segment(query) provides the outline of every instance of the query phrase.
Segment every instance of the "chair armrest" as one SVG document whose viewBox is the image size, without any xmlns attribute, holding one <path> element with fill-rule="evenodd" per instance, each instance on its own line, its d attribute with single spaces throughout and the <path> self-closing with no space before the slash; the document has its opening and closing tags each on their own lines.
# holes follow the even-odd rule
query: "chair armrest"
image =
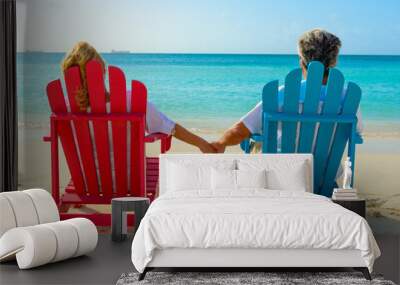
<svg viewBox="0 0 400 285">
<path fill-rule="evenodd" d="M 357 144 L 363 144 L 363 138 L 361 134 L 357 133 L 356 132 L 355 139 L 354 143 Z"/>
<path fill-rule="evenodd" d="M 153 134 L 147 135 L 145 138 L 145 143 L 152 143 L 158 140 L 162 141 L 161 142 L 161 153 L 165 153 L 166 152 L 170 149 L 171 145 L 172 136 L 170 135 L 165 134 L 161 133 L 155 133 Z"/>
<path fill-rule="evenodd" d="M 262 142 L 263 140 L 263 135 L 259 134 L 252 134 L 250 138 L 252 140 L 256 142 Z"/>
<path fill-rule="evenodd" d="M 42 139 L 44 142 L 51 142 L 51 136 L 49 135 L 47 136 L 43 136 Z"/>
<path fill-rule="evenodd" d="M 240 144 L 241 149 L 246 153 L 249 153 L 250 143 L 250 139 L 247 139 L 243 140 Z"/>
<path fill-rule="evenodd" d="M 145 137 L 145 142 L 148 143 L 152 143 L 158 140 L 161 140 L 169 137 L 169 135 L 162 133 L 152 133 L 154 134 L 150 134 L 146 136 Z"/>
</svg>

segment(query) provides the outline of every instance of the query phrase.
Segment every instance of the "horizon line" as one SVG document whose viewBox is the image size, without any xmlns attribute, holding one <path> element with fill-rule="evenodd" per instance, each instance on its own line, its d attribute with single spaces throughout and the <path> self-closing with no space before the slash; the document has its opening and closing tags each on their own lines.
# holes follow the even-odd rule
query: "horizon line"
<svg viewBox="0 0 400 285">
<path fill-rule="evenodd" d="M 105 54 L 128 55 L 130 54 L 135 55 L 192 55 L 274 55 L 278 56 L 293 55 L 299 55 L 296 53 L 273 53 L 275 52 L 269 53 L 246 53 L 234 52 L 230 53 L 216 52 L 136 52 L 125 50 L 121 51 L 117 50 L 113 50 L 109 51 L 100 51 L 101 54 Z M 370 53 L 372 54 L 364 53 L 357 54 L 349 53 L 343 53 L 338 56 L 400 56 L 400 53 L 396 54 L 378 54 Z M 26 50 L 24 51 L 17 51 L 17 54 L 26 53 L 49 53 L 58 54 L 62 53 L 63 55 L 67 51 L 53 51 L 31 50 Z"/>
</svg>

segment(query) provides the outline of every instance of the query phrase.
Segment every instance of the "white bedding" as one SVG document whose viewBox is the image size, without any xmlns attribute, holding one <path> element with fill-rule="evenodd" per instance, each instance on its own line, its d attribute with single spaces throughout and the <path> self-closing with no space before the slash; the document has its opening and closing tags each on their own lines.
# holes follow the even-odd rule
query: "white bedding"
<svg viewBox="0 0 400 285">
<path fill-rule="evenodd" d="M 243 189 L 239 191 L 220 191 L 208 194 L 204 192 L 190 191 L 166 193 L 153 202 L 137 231 L 132 244 L 132 261 L 136 269 L 141 273 L 152 258 L 155 249 L 177 248 L 269 248 L 280 249 L 284 248 L 295 249 L 359 249 L 368 269 L 372 271 L 374 260 L 381 254 L 367 222 L 360 216 L 332 202 L 328 198 L 306 192 L 257 189 Z"/>
</svg>

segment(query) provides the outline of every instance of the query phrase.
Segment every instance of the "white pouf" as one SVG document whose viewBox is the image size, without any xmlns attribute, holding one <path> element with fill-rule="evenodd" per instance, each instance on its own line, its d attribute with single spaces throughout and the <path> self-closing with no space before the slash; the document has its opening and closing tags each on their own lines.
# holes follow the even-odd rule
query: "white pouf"
<svg viewBox="0 0 400 285">
<path fill-rule="evenodd" d="M 29 189 L 22 192 L 28 194 L 32 200 L 35 207 L 36 212 L 38 216 L 39 224 L 54 222 L 60 220 L 58 209 L 50 193 L 42 189 Z"/>
<path fill-rule="evenodd" d="M 76 230 L 72 228 L 70 223 L 62 222 L 54 222 L 56 223 L 51 223 L 43 225 L 51 230 L 54 235 L 55 239 L 60 246 L 57 249 L 53 257 L 52 262 L 63 260 L 74 256 L 78 249 L 79 236 Z"/>
<path fill-rule="evenodd" d="M 74 257 L 78 256 L 83 255 L 95 249 L 98 239 L 98 233 L 96 227 L 89 219 L 79 218 L 71 219 L 63 221 L 72 225 L 75 229 L 78 234 L 79 239 L 78 246 L 74 255 Z"/>
<path fill-rule="evenodd" d="M 16 227 L 17 226 L 13 210 L 9 201 L 4 196 L 0 195 L 0 237 L 6 232 L 11 229 Z"/>
<path fill-rule="evenodd" d="M 30 190 L 0 193 L 0 262 L 16 258 L 18 265 L 20 269 L 26 269 L 86 254 L 95 249 L 98 241 L 98 234 L 96 226 L 89 220 L 84 218 L 76 218 L 63 221 L 59 221 L 59 215 L 57 207 L 52 197 L 47 191 L 40 189 L 30 189 Z"/>
<path fill-rule="evenodd" d="M 0 257 L 8 259 L 15 254 L 20 269 L 26 269 L 39 266 L 45 264 L 83 255 L 91 251 L 96 247 L 98 238 L 97 230 L 94 224 L 88 220 L 83 218 L 76 218 L 68 220 L 34 226 L 14 228 L 6 232 L 0 239 Z"/>
<path fill-rule="evenodd" d="M 32 200 L 29 195 L 23 192 L 19 191 L 13 192 L 4 192 L 0 194 L 7 199 L 11 206 L 14 217 L 17 227 L 31 226 L 39 224 L 38 216 L 34 205 Z"/>
</svg>

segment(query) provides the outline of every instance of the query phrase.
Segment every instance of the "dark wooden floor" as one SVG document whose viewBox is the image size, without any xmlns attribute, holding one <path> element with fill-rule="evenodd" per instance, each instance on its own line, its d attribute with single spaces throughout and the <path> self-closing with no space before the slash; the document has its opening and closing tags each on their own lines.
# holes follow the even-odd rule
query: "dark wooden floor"
<svg viewBox="0 0 400 285">
<path fill-rule="evenodd" d="M 120 243 L 115 243 L 110 240 L 110 235 L 102 233 L 99 237 L 99 242 L 96 250 L 87 256 L 80 257 L 28 270 L 19 270 L 15 262 L 4 263 L 0 265 L 0 285 L 19 284 L 115 284 L 119 277 L 122 273 L 135 271 L 130 259 L 131 239 L 125 241 Z M 400 284 L 400 230 L 399 223 L 388 220 L 376 219 L 370 219 L 369 221 L 382 252 L 382 256 L 376 261 L 374 272 L 384 274 L 385 278 Z"/>
</svg>

